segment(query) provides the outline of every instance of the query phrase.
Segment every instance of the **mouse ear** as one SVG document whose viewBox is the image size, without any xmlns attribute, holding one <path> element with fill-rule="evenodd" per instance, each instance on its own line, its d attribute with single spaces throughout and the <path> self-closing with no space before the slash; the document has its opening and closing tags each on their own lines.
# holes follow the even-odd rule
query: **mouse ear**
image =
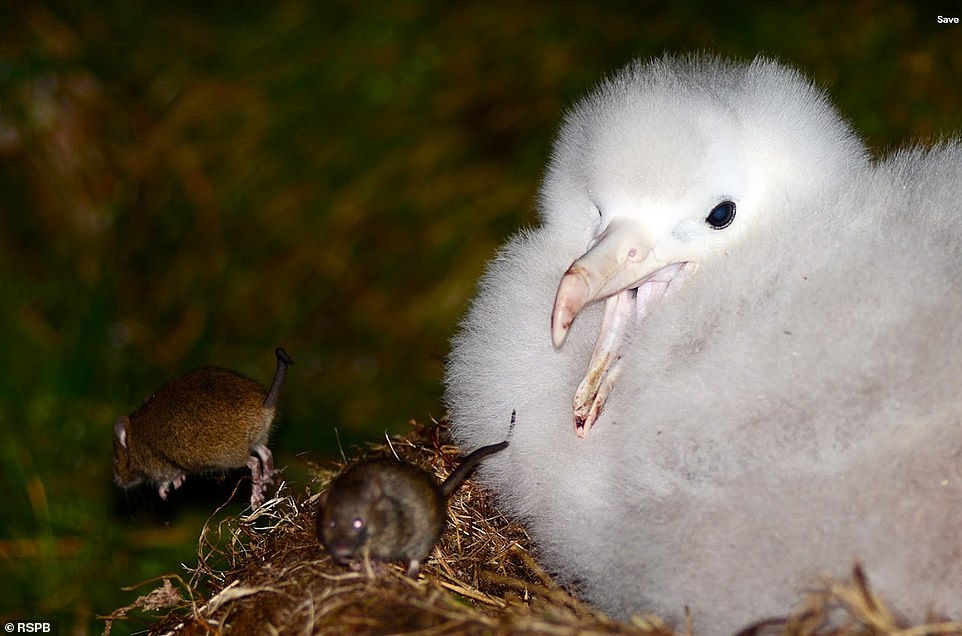
<svg viewBox="0 0 962 636">
<path fill-rule="evenodd" d="M 383 477 L 378 474 L 373 474 L 368 483 L 369 489 L 368 489 L 370 500 L 376 500 L 381 499 L 384 495 Z"/>
<path fill-rule="evenodd" d="M 114 434 L 118 444 L 122 448 L 126 451 L 128 450 L 127 439 L 130 422 L 128 416 L 124 415 L 116 419 L 114 426 Z"/>
</svg>

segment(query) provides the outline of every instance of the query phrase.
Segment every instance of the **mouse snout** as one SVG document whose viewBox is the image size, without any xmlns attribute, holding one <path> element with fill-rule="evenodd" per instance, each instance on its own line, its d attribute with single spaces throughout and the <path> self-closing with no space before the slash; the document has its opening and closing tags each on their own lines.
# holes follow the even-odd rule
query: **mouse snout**
<svg viewBox="0 0 962 636">
<path fill-rule="evenodd" d="M 341 541 L 333 541 L 328 544 L 327 548 L 333 560 L 340 565 L 344 565 L 353 560 L 356 552 L 355 546 L 347 542 Z"/>
</svg>

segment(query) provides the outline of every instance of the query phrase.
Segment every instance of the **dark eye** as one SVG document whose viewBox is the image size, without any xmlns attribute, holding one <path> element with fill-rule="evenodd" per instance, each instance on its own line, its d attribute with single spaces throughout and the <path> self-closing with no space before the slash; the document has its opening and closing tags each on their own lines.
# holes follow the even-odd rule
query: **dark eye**
<svg viewBox="0 0 962 636">
<path fill-rule="evenodd" d="M 713 208 L 706 218 L 706 222 L 714 229 L 718 230 L 723 229 L 730 225 L 735 217 L 736 209 L 735 203 L 731 201 L 723 201 Z"/>
</svg>

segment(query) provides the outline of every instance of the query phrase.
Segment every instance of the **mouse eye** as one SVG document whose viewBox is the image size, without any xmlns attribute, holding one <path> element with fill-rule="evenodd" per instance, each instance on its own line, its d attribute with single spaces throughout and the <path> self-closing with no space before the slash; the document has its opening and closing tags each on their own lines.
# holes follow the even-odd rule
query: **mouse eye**
<svg viewBox="0 0 962 636">
<path fill-rule="evenodd" d="M 358 531 L 362 530 L 366 524 L 362 518 L 355 518 L 352 522 L 352 528 Z"/>
<path fill-rule="evenodd" d="M 713 208 L 708 215 L 705 220 L 713 229 L 719 230 L 728 227 L 732 222 L 735 217 L 736 207 L 734 202 L 726 200 L 720 203 Z"/>
</svg>

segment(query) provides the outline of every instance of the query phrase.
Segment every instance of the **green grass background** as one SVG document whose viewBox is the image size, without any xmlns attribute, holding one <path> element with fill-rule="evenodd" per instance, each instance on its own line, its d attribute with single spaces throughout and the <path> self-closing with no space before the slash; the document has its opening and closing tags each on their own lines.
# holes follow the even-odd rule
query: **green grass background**
<svg viewBox="0 0 962 636">
<path fill-rule="evenodd" d="M 440 381 L 447 344 L 487 259 L 510 232 L 534 222 L 537 185 L 561 112 L 602 75 L 637 56 L 696 49 L 749 58 L 760 52 L 790 61 L 821 83 L 877 150 L 958 131 L 962 90 L 962 26 L 938 25 L 936 15 L 962 15 L 962 5 L 863 0 L 849 3 L 537 2 L 494 0 L 470 3 L 387 1 L 169 2 L 79 1 L 0 3 L 0 351 L 4 361 L 0 396 L 0 616 L 60 619 L 63 633 L 101 632 L 103 615 L 151 589 L 121 591 L 122 587 L 193 564 L 199 527 L 230 491 L 230 482 L 193 478 L 165 504 L 149 491 L 120 492 L 111 484 L 111 424 L 167 379 L 201 364 L 219 364 L 268 381 L 273 369 L 273 347 L 283 344 L 294 359 L 272 448 L 290 479 L 306 484 L 306 463 L 337 455 L 336 428 L 345 446 L 406 429 L 408 420 L 443 416 Z M 117 634 L 143 627 L 136 622 L 114 627 Z"/>
</svg>

